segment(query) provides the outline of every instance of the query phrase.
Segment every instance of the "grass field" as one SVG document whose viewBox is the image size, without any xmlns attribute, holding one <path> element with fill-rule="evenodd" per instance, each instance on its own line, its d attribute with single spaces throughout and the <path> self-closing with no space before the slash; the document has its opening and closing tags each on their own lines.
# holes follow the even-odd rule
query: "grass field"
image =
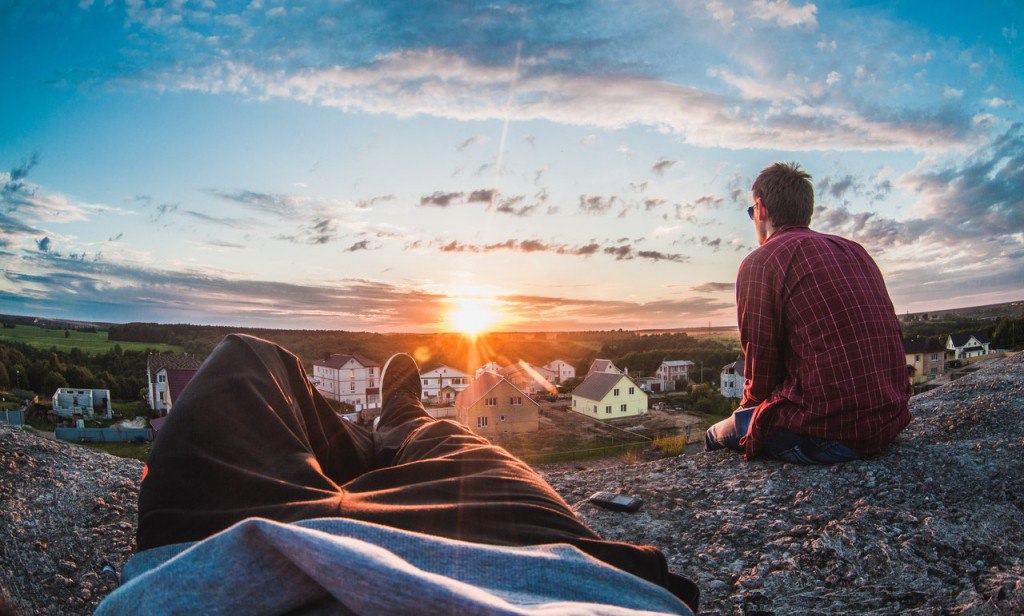
<svg viewBox="0 0 1024 616">
<path fill-rule="evenodd" d="M 141 350 L 152 349 L 158 351 L 181 352 L 181 348 L 175 345 L 151 343 L 121 342 L 109 341 L 107 332 L 102 332 L 91 333 L 72 330 L 68 330 L 68 337 L 65 337 L 65 330 L 59 329 L 44 329 L 40 327 L 25 325 L 16 325 L 15 328 L 0 328 L 0 341 L 8 341 L 26 343 L 37 348 L 46 350 L 55 347 L 63 351 L 69 351 L 73 348 L 78 348 L 84 353 L 102 353 L 112 349 L 117 343 L 125 350 Z"/>
</svg>

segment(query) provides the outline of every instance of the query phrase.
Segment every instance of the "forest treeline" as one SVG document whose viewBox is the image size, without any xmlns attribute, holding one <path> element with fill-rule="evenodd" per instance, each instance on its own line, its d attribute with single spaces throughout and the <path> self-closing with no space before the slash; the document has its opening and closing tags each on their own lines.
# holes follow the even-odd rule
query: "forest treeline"
<svg viewBox="0 0 1024 616">
<path fill-rule="evenodd" d="M 76 347 L 68 351 L 38 349 L 25 343 L 1 342 L 0 347 L 0 387 L 28 390 L 49 398 L 58 387 L 70 387 L 109 389 L 113 398 L 119 400 L 139 400 L 146 383 L 146 351 L 123 351 L 118 344 L 104 353 L 84 353 Z"/>
<path fill-rule="evenodd" d="M 560 358 L 584 373 L 596 357 L 611 359 L 619 368 L 628 368 L 633 376 L 651 376 L 663 360 L 687 360 L 705 364 L 706 377 L 717 377 L 721 367 L 739 358 L 737 344 L 714 339 L 693 337 L 683 333 L 645 335 L 630 331 L 590 331 L 547 333 L 490 333 L 471 339 L 458 334 L 384 334 L 365 332 L 314 330 L 276 330 L 187 325 L 166 325 L 150 323 L 131 323 L 109 326 L 109 340 L 180 345 L 187 352 L 205 356 L 225 335 L 235 332 L 249 334 L 276 342 L 296 354 L 308 368 L 316 361 L 332 353 L 358 353 L 382 363 L 394 352 L 412 353 L 424 367 L 441 363 L 467 371 L 493 360 L 502 365 L 522 360 L 539 366 Z"/>
</svg>

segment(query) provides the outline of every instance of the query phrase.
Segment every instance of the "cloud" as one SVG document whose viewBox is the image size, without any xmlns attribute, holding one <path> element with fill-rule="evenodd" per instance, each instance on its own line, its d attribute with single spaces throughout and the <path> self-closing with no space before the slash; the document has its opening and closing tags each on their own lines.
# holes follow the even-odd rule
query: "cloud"
<svg viewBox="0 0 1024 616">
<path fill-rule="evenodd" d="M 420 198 L 420 206 L 425 206 L 448 207 L 454 201 L 461 200 L 465 194 L 461 192 L 448 192 L 436 191 L 430 195 L 424 196 Z"/>
<path fill-rule="evenodd" d="M 480 135 L 475 135 L 466 139 L 460 143 L 457 147 L 457 152 L 463 152 L 468 148 L 474 145 L 483 143 L 487 140 L 486 136 Z"/>
<path fill-rule="evenodd" d="M 798 26 L 812 29 L 818 27 L 816 18 L 817 6 L 809 2 L 799 7 L 791 6 L 788 0 L 753 0 L 750 6 L 750 15 L 756 18 L 767 21 L 774 21 L 784 28 Z"/>
<path fill-rule="evenodd" d="M 649 199 L 644 199 L 643 204 L 646 211 L 650 211 L 665 204 L 667 201 L 663 199 L 657 198 L 647 198 Z"/>
<path fill-rule="evenodd" d="M 599 137 L 594 134 L 589 134 L 580 138 L 579 141 L 580 145 L 587 147 L 591 147 L 597 145 L 600 141 Z"/>
<path fill-rule="evenodd" d="M 613 205 L 618 201 L 618 196 L 612 196 L 606 197 L 595 195 L 579 195 L 579 206 L 581 211 L 590 214 L 603 214 L 610 210 Z"/>
<path fill-rule="evenodd" d="M 523 196 L 517 196 L 504 199 L 500 202 L 496 208 L 496 212 L 508 214 L 520 217 L 524 217 L 529 216 L 535 213 L 539 207 L 540 203 L 538 202 L 530 204 L 518 205 L 526 198 Z"/>
<path fill-rule="evenodd" d="M 283 218 L 292 218 L 297 214 L 304 199 L 293 195 L 264 193 L 245 190 L 231 192 L 214 190 L 210 193 L 222 199 L 249 207 L 257 211 Z"/>
<path fill-rule="evenodd" d="M 686 262 L 689 258 L 683 255 L 650 250 L 638 250 L 631 244 L 622 244 L 625 238 L 612 245 L 603 246 L 596 242 L 580 245 L 557 244 L 536 239 L 522 240 L 509 239 L 504 241 L 488 244 L 478 244 L 466 243 L 455 240 L 446 241 L 436 240 L 430 244 L 443 253 L 475 253 L 479 254 L 503 251 L 526 253 L 548 253 L 560 255 L 588 257 L 600 253 L 611 255 L 617 260 L 625 260 L 642 259 L 654 261 Z M 420 247 L 411 245 L 406 248 Z"/>
<path fill-rule="evenodd" d="M 386 194 L 357 201 L 355 204 L 356 209 L 361 210 L 372 209 L 376 204 L 387 202 L 394 201 L 397 197 L 393 194 Z"/>
<path fill-rule="evenodd" d="M 652 165 L 652 171 L 659 175 L 663 175 L 665 171 L 666 171 L 679 162 L 675 160 L 660 159 Z"/>
<path fill-rule="evenodd" d="M 370 249 L 370 240 L 362 240 L 354 243 L 348 248 L 347 247 L 346 252 L 353 252 Z"/>
<path fill-rule="evenodd" d="M 706 9 L 712 18 L 724 26 L 729 27 L 733 25 L 735 12 L 732 8 L 725 6 L 719 0 L 714 0 L 706 4 Z"/>
<path fill-rule="evenodd" d="M 229 217 L 219 217 L 192 210 L 187 210 L 183 213 L 202 222 L 214 224 L 231 228 L 243 228 L 251 225 L 252 221 L 248 219 Z"/>
<path fill-rule="evenodd" d="M 734 292 L 734 282 L 706 282 L 692 287 L 691 286 L 691 291 L 699 293 L 705 293 L 709 294 L 714 293 Z"/>
<path fill-rule="evenodd" d="M 44 237 L 36 242 L 38 250 L 42 252 L 48 252 L 50 248 L 51 242 L 50 237 Z"/>
<path fill-rule="evenodd" d="M 479 189 L 471 192 L 468 196 L 466 200 L 469 203 L 479 202 L 489 204 L 493 202 L 499 192 L 495 189 Z"/>
</svg>

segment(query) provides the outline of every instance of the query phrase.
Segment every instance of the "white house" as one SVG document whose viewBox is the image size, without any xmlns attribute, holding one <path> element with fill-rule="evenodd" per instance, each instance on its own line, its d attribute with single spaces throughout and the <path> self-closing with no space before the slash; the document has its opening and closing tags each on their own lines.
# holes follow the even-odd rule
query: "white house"
<svg viewBox="0 0 1024 616">
<path fill-rule="evenodd" d="M 543 367 L 535 366 L 524 361 L 519 362 L 502 368 L 500 374 L 518 388 L 531 395 L 537 395 L 547 393 L 553 394 L 557 392 L 555 385 L 557 378 L 556 373 Z"/>
<path fill-rule="evenodd" d="M 191 355 L 162 355 L 152 354 L 147 357 L 147 379 L 148 385 L 147 400 L 149 407 L 159 415 L 165 415 L 170 409 L 173 397 L 177 395 L 191 379 L 202 363 L 204 359 Z M 171 391 L 171 383 L 168 379 L 174 379 L 174 392 Z"/>
<path fill-rule="evenodd" d="M 380 405 L 379 393 L 380 363 L 359 354 L 327 354 L 324 359 L 314 362 L 312 381 L 318 390 L 327 398 L 354 405 L 358 404 L 366 408 L 374 408 Z"/>
<path fill-rule="evenodd" d="M 570 364 L 560 359 L 557 359 L 543 366 L 548 370 L 553 371 L 556 375 L 556 384 L 559 384 L 575 378 L 576 374 L 575 368 Z"/>
<path fill-rule="evenodd" d="M 478 378 L 484 373 L 487 372 L 494 374 L 500 374 L 502 367 L 498 363 L 491 361 L 476 369 L 475 373 L 475 377 Z"/>
<path fill-rule="evenodd" d="M 947 337 L 946 349 L 950 351 L 954 352 L 954 359 L 966 359 L 983 356 L 989 354 L 990 350 L 990 345 L 989 340 L 986 334 L 979 332 L 965 334 L 953 334 Z"/>
<path fill-rule="evenodd" d="M 52 397 L 52 410 L 61 418 L 72 418 L 79 416 L 84 419 L 91 419 L 95 418 L 112 419 L 112 410 L 109 390 L 100 389 L 58 388 Z"/>
<path fill-rule="evenodd" d="M 734 399 L 742 399 L 744 394 L 744 389 L 746 382 L 744 375 L 744 361 L 740 360 L 727 365 L 722 368 L 720 391 L 723 397 Z"/>
<path fill-rule="evenodd" d="M 655 373 L 661 391 L 674 391 L 676 388 L 676 382 L 680 380 L 690 380 L 689 371 L 695 364 L 691 361 L 681 360 L 665 360 L 657 369 Z"/>
<path fill-rule="evenodd" d="M 572 393 L 572 402 L 571 409 L 575 412 L 597 419 L 604 420 L 646 415 L 648 409 L 648 396 L 635 381 L 626 375 L 606 372 L 593 372 Z"/>
<path fill-rule="evenodd" d="M 602 359 L 599 358 L 594 360 L 587 373 L 588 377 L 596 372 L 597 373 L 606 373 L 621 374 L 624 372 L 613 365 L 612 360 Z"/>
<path fill-rule="evenodd" d="M 454 395 L 470 386 L 473 380 L 471 376 L 465 372 L 445 365 L 440 365 L 429 370 L 421 372 L 420 376 L 422 384 L 422 398 L 427 399 L 441 399 L 442 390 L 447 388 L 451 394 L 450 398 L 454 401 Z"/>
</svg>

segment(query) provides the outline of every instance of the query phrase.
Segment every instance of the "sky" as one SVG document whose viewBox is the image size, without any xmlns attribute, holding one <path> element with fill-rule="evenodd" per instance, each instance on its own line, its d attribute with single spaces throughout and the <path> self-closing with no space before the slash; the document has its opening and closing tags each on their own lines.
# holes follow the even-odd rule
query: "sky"
<svg viewBox="0 0 1024 616">
<path fill-rule="evenodd" d="M 450 314 L 491 313 L 493 328 L 511 330 L 647 329 L 736 324 L 734 282 L 739 262 L 758 245 L 747 213 L 753 179 L 774 161 L 796 161 L 813 176 L 817 199 L 811 228 L 857 240 L 876 258 L 898 313 L 1024 300 L 1024 3 L 1014 0 L 963 2 L 807 2 L 800 0 L 589 2 L 127 1 L 5 2 L 0 12 L 0 313 L 95 321 L 216 324 L 255 327 L 431 332 L 459 327 Z"/>
</svg>

